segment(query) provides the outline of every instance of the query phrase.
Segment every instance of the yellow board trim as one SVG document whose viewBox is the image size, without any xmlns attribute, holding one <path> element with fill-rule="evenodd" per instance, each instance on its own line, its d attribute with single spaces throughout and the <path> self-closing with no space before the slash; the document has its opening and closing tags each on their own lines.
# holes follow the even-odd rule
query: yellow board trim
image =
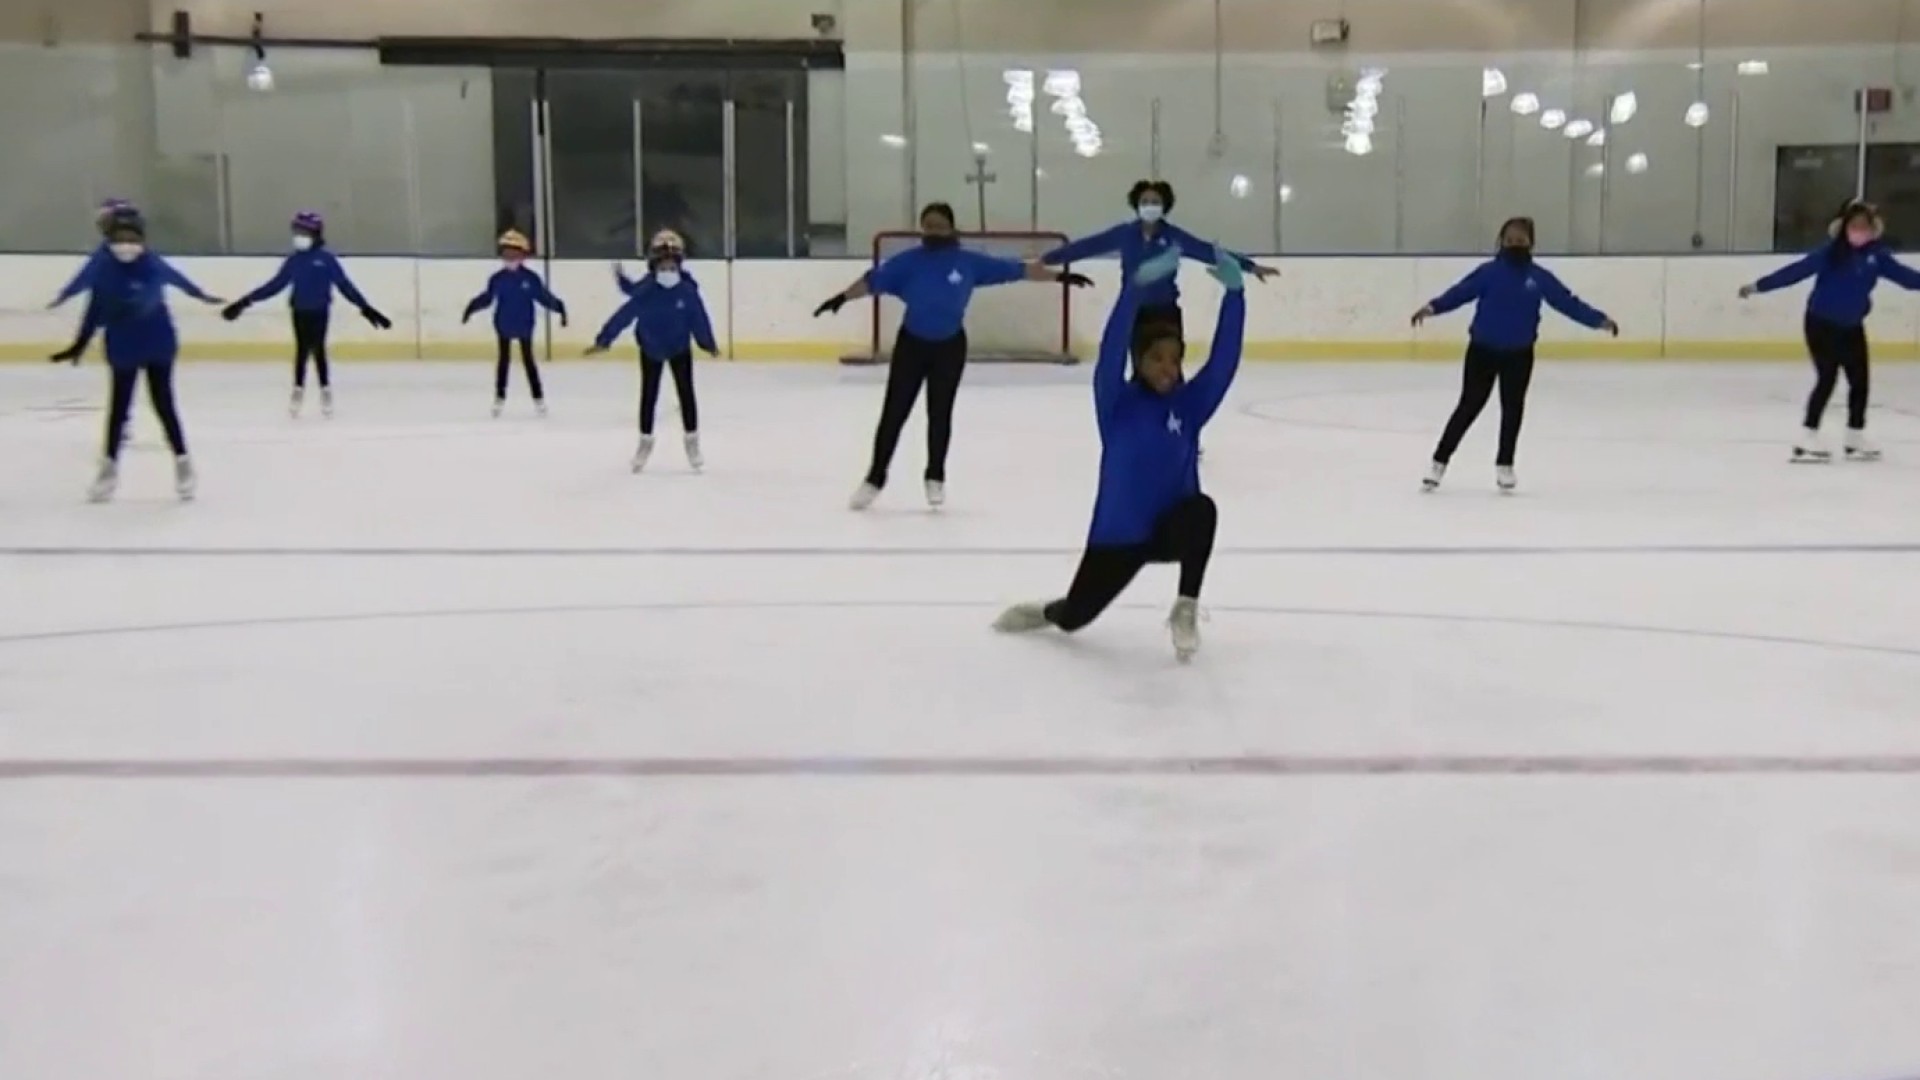
<svg viewBox="0 0 1920 1080">
<path fill-rule="evenodd" d="M 1538 344 L 1536 354 L 1542 360 L 1642 361 L 1659 360 L 1740 361 L 1804 361 L 1805 344 L 1789 340 L 1600 340 L 1590 341 L 1549 341 Z M 1311 340 L 1247 341 L 1242 357 L 1251 361 L 1298 362 L 1357 361 L 1457 361 L 1465 345 L 1457 341 Z M 489 363 L 494 359 L 491 344 L 466 342 L 425 343 L 339 342 L 329 347 L 332 359 L 350 362 L 406 362 L 429 361 Z M 808 342 L 737 342 L 729 360 L 755 362 L 836 362 L 861 350 L 859 344 Z M 283 340 L 190 342 L 183 347 L 184 362 L 287 363 L 290 359 L 290 343 Z M 624 342 L 598 358 L 582 357 L 590 341 L 555 341 L 552 363 L 632 363 L 637 355 L 630 342 Z M 66 343 L 15 343 L 0 343 L 0 363 L 41 362 Z M 1874 342 L 1873 357 L 1880 361 L 1920 361 L 1920 342 Z M 1207 341 L 1190 342 L 1189 356 L 1205 357 Z M 1093 348 L 1087 345 L 1079 351 L 1083 360 L 1091 360 Z M 88 359 L 98 359 L 97 344 Z"/>
</svg>

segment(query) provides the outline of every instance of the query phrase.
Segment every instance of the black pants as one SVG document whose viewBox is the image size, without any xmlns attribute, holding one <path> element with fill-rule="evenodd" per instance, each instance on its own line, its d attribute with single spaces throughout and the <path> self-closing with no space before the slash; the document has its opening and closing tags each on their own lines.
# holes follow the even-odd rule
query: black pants
<svg viewBox="0 0 1920 1080">
<path fill-rule="evenodd" d="M 320 387 L 330 387 L 330 372 L 327 351 L 329 312 L 323 309 L 308 311 L 293 310 L 292 325 L 295 344 L 294 383 L 296 388 L 305 387 L 308 361 L 312 359 Z"/>
<path fill-rule="evenodd" d="M 890 363 L 882 414 L 875 435 L 872 461 L 866 481 L 876 487 L 885 487 L 889 467 L 903 428 L 924 383 L 927 391 L 928 453 L 925 480 L 944 482 L 946 461 L 951 441 L 954 406 L 967 358 L 967 340 L 964 330 L 947 339 L 935 341 L 924 340 L 902 329 L 897 335 Z"/>
<path fill-rule="evenodd" d="M 104 453 L 109 460 L 118 459 L 138 380 L 144 372 L 152 406 L 162 425 L 173 453 L 179 457 L 188 453 L 173 388 L 173 362 L 168 360 L 134 367 L 114 367 L 111 374 L 110 395 Z"/>
<path fill-rule="evenodd" d="M 1487 403 L 1497 383 L 1500 391 L 1501 417 L 1496 465 L 1513 465 L 1535 358 L 1533 348 L 1505 350 L 1470 344 L 1465 355 L 1462 387 L 1459 399 L 1434 452 L 1433 461 L 1448 463 L 1456 449 Z"/>
<path fill-rule="evenodd" d="M 642 383 L 639 416 L 639 427 L 642 435 L 653 434 L 656 409 L 661 388 L 663 367 L 671 370 L 680 409 L 683 431 L 689 434 L 698 432 L 698 411 L 693 380 L 692 355 L 684 351 L 662 360 L 642 353 L 641 362 Z"/>
<path fill-rule="evenodd" d="M 1805 340 L 1816 371 L 1816 382 L 1807 402 L 1804 427 L 1817 430 L 1840 374 L 1843 370 L 1848 380 L 1848 427 L 1854 430 L 1864 430 L 1870 393 L 1868 344 L 1863 326 L 1844 326 L 1810 315 L 1804 321 Z"/>
<path fill-rule="evenodd" d="M 496 399 L 505 399 L 511 367 L 511 347 L 517 339 L 531 396 L 536 402 L 544 400 L 543 388 L 534 356 L 531 338 L 513 339 L 501 336 L 498 340 L 498 354 L 495 383 Z"/>
<path fill-rule="evenodd" d="M 1045 618 L 1060 630 L 1074 632 L 1093 622 L 1124 590 L 1143 567 L 1151 563 L 1180 563 L 1179 597 L 1198 598 L 1214 545 L 1218 516 L 1217 506 L 1210 497 L 1199 493 L 1179 503 L 1162 516 L 1146 544 L 1119 546 L 1088 546 L 1065 597 L 1046 605 Z"/>
</svg>

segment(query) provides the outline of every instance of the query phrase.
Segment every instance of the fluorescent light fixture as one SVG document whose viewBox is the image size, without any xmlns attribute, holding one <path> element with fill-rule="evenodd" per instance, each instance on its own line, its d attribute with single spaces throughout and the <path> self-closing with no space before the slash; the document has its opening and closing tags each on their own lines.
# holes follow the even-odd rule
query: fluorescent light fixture
<svg viewBox="0 0 1920 1080">
<path fill-rule="evenodd" d="M 1586 144 L 1590 147 L 1602 147 L 1606 144 L 1607 138 L 1607 133 L 1606 129 L 1602 128 L 1594 131 L 1586 140 Z"/>
<path fill-rule="evenodd" d="M 1686 68 L 1691 71 L 1699 71 L 1703 69 L 1705 65 L 1702 61 L 1691 61 L 1686 64 Z"/>
<path fill-rule="evenodd" d="M 1363 156 L 1370 153 L 1373 148 L 1370 135 L 1356 132 L 1346 136 L 1344 143 L 1344 148 L 1348 153 L 1358 156 Z"/>
<path fill-rule="evenodd" d="M 1362 135 L 1371 136 L 1375 130 L 1375 124 L 1369 119 L 1358 117 L 1351 117 L 1342 124 L 1341 130 L 1343 135 Z"/>
<path fill-rule="evenodd" d="M 1497 68 L 1488 67 L 1483 69 L 1482 78 L 1482 91 L 1483 97 L 1494 97 L 1507 92 L 1507 81 L 1504 73 Z"/>
<path fill-rule="evenodd" d="M 1355 84 L 1356 95 L 1371 95 L 1376 96 L 1382 91 L 1384 78 L 1387 73 L 1387 69 L 1365 69 Z"/>
<path fill-rule="evenodd" d="M 878 137 L 883 145 L 894 148 L 902 148 L 906 146 L 908 142 L 904 136 L 897 134 L 883 134 Z"/>
<path fill-rule="evenodd" d="M 1614 125 L 1624 124 L 1631 120 L 1637 113 L 1637 97 L 1634 92 L 1628 91 L 1615 96 L 1610 104 L 1609 113 L 1609 122 Z"/>
<path fill-rule="evenodd" d="M 1568 122 L 1563 129 L 1563 134 L 1570 139 L 1582 139 L 1594 131 L 1594 126 L 1591 122 L 1584 119 L 1575 119 Z"/>
<path fill-rule="evenodd" d="M 1710 111 L 1708 105 L 1702 101 L 1695 101 L 1687 107 L 1683 117 L 1684 123 L 1691 127 L 1697 128 L 1705 126 L 1710 120 Z"/>
<path fill-rule="evenodd" d="M 1284 204 L 1292 202 L 1294 191 L 1290 185 L 1284 183 L 1279 186 L 1278 193 L 1280 202 Z"/>
<path fill-rule="evenodd" d="M 982 142 L 974 142 L 972 145 L 972 150 L 975 155 L 983 156 L 990 153 L 990 146 Z"/>
<path fill-rule="evenodd" d="M 1636 152 L 1628 157 L 1625 163 L 1625 167 L 1629 173 L 1638 174 L 1644 173 L 1648 170 L 1649 164 L 1647 154 Z"/>
<path fill-rule="evenodd" d="M 1562 127 L 1567 121 L 1566 113 L 1558 109 L 1548 109 L 1541 113 L 1539 121 L 1542 127 L 1548 130 L 1556 130 Z"/>
<path fill-rule="evenodd" d="M 1540 108 L 1539 98 L 1535 94 L 1528 92 L 1522 92 L 1511 98 L 1510 109 L 1515 115 L 1528 116 L 1538 112 Z"/>
<path fill-rule="evenodd" d="M 1585 170 L 1585 176 L 1598 178 L 1604 174 L 1606 168 L 1602 162 L 1595 162 L 1588 165 Z"/>
<path fill-rule="evenodd" d="M 1246 175 L 1234 175 L 1230 181 L 1229 186 L 1229 192 L 1232 197 L 1242 199 L 1246 198 L 1251 190 L 1251 181 Z"/>
<path fill-rule="evenodd" d="M 1766 60 L 1751 59 L 1739 62 L 1736 66 L 1737 74 L 1745 76 L 1755 76 L 1769 74 L 1769 64 Z"/>
<path fill-rule="evenodd" d="M 1056 97 L 1077 97 L 1081 91 L 1081 80 L 1078 72 L 1074 70 L 1052 70 L 1047 73 L 1043 86 L 1046 93 Z"/>
</svg>

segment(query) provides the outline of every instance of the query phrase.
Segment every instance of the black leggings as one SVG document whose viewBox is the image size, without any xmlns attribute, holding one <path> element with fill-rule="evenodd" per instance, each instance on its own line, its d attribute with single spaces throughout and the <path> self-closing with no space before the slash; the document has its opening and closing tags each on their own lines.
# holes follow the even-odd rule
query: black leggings
<svg viewBox="0 0 1920 1080">
<path fill-rule="evenodd" d="M 900 330 L 891 357 L 882 414 L 875 435 L 872 461 L 866 481 L 876 487 L 885 487 L 889 467 L 903 428 L 924 383 L 927 389 L 928 455 L 925 480 L 944 482 L 946 461 L 951 441 L 954 406 L 967 358 L 967 340 L 964 330 L 945 340 L 930 341 Z"/>
<path fill-rule="evenodd" d="M 1217 505 L 1207 494 L 1196 494 L 1175 505 L 1157 520 L 1153 534 L 1145 544 L 1087 547 L 1066 596 L 1045 606 L 1045 619 L 1063 631 L 1074 632 L 1093 622 L 1130 583 L 1145 564 L 1177 562 L 1180 566 L 1179 597 L 1198 598 L 1214 545 L 1218 519 Z"/>
<path fill-rule="evenodd" d="M 642 435 L 653 434 L 656 409 L 661 388 L 663 367 L 671 371 L 680 408 L 683 432 L 690 434 L 698 432 L 698 411 L 694 388 L 691 352 L 684 351 L 662 360 L 642 353 L 641 362 L 642 387 L 639 414 L 639 427 Z"/>
<path fill-rule="evenodd" d="M 532 398 L 536 401 L 544 400 L 543 389 L 538 369 L 533 354 L 531 338 L 514 339 L 501 336 L 498 340 L 498 354 L 495 383 L 496 399 L 505 399 L 511 367 L 511 346 L 517 340 L 519 345 L 524 369 Z"/>
<path fill-rule="evenodd" d="M 1434 452 L 1433 460 L 1443 464 L 1449 462 L 1460 442 L 1486 405 L 1497 383 L 1500 391 L 1501 417 L 1496 465 L 1513 465 L 1535 358 L 1533 348 L 1506 350 L 1470 344 L 1466 352 L 1460 397 Z"/>
<path fill-rule="evenodd" d="M 111 375 L 110 396 L 104 453 L 108 460 L 118 459 L 139 376 L 144 372 L 152 406 L 162 425 L 173 453 L 177 456 L 187 455 L 187 448 L 173 389 L 173 362 L 169 360 L 130 368 L 113 367 Z"/>
<path fill-rule="evenodd" d="M 1863 326 L 1844 326 L 1810 315 L 1804 321 L 1805 340 L 1816 371 L 1816 381 L 1807 403 L 1803 427 L 1817 430 L 1841 372 L 1845 372 L 1848 382 L 1848 427 L 1856 431 L 1865 429 L 1870 390 L 1868 345 Z"/>
<path fill-rule="evenodd" d="M 319 385 L 323 388 L 330 387 L 330 374 L 327 347 L 329 312 L 323 309 L 309 311 L 293 310 L 292 325 L 295 344 L 294 384 L 297 389 L 305 386 L 308 361 L 312 358 Z"/>
</svg>

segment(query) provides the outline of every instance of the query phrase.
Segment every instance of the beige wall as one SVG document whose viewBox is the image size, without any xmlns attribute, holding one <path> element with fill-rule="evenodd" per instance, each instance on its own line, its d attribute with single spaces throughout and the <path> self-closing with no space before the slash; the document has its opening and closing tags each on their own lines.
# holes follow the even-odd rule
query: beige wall
<svg viewBox="0 0 1920 1080">
<path fill-rule="evenodd" d="M 893 49 L 900 42 L 901 0 L 154 0 L 8 0 L 0 5 L 0 40 L 122 40 L 145 24 L 161 30 L 176 7 L 188 10 L 205 33 L 244 33 L 254 10 L 266 12 L 273 33 L 284 36 L 481 35 L 601 38 L 668 37 L 811 37 L 813 12 L 834 13 L 850 49 Z M 1288 52 L 1304 50 L 1311 21 L 1343 15 L 1352 23 L 1354 50 L 1387 51 L 1690 47 L 1699 39 L 1699 0 L 1221 0 L 1226 46 L 1233 51 Z M 1205 0 L 916 0 L 916 45 L 930 50 L 954 47 L 956 9 L 967 46 L 1008 51 L 1050 50 L 1191 52 L 1213 48 L 1213 5 Z M 1705 26 L 1708 46 L 1867 43 L 1920 40 L 1920 0 L 1707 0 Z"/>
</svg>

